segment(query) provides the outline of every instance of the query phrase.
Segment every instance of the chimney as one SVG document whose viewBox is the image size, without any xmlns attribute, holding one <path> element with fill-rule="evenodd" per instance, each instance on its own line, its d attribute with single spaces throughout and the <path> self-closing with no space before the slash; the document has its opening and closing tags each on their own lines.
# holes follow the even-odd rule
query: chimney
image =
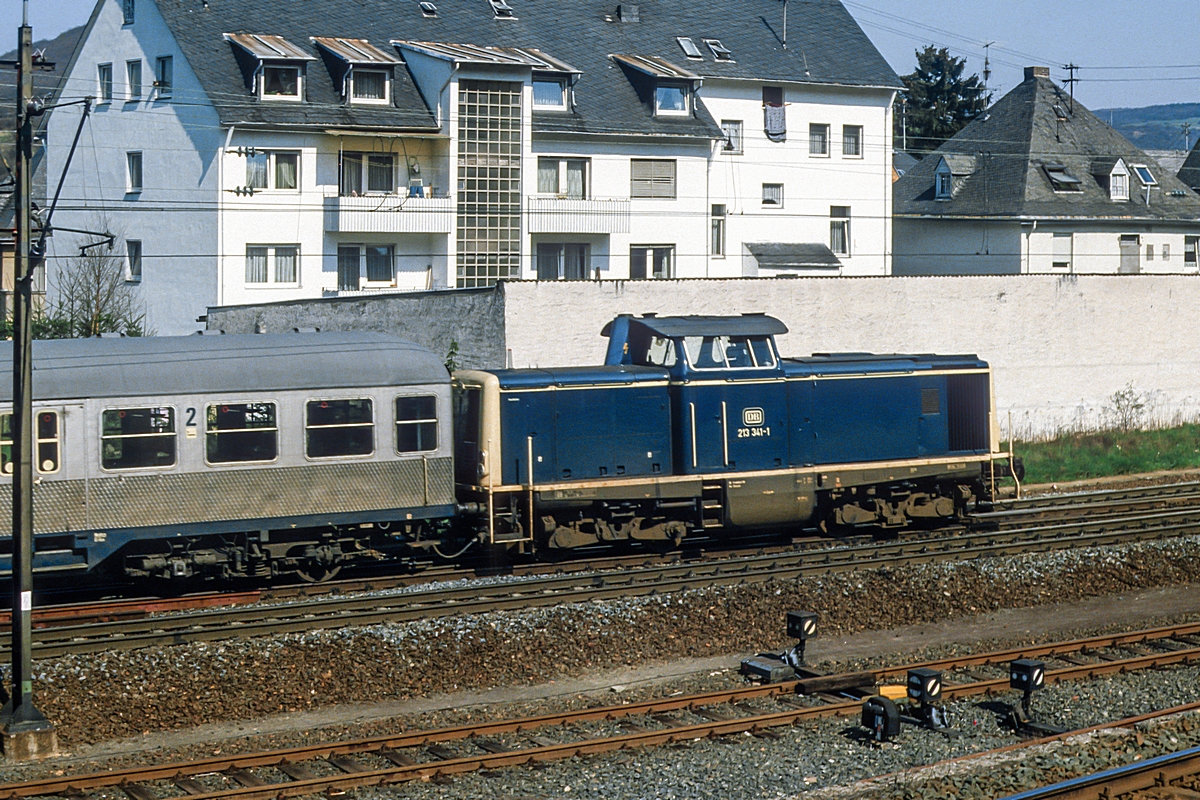
<svg viewBox="0 0 1200 800">
<path fill-rule="evenodd" d="M 1027 81 L 1037 78 L 1050 78 L 1050 71 L 1049 67 L 1041 66 L 1032 66 L 1024 68 L 1024 80 Z"/>
<path fill-rule="evenodd" d="M 617 8 L 617 16 L 620 22 L 625 23 L 635 23 L 640 21 L 639 14 L 639 7 L 635 4 L 621 3 Z"/>
</svg>

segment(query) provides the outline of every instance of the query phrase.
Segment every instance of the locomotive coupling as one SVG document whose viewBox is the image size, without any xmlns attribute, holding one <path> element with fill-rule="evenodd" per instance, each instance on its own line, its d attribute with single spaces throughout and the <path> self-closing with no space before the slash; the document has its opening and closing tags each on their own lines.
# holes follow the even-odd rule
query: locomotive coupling
<svg viewBox="0 0 1200 800">
<path fill-rule="evenodd" d="M 457 514 L 464 516 L 481 516 L 487 513 L 488 508 L 486 503 L 478 502 L 457 503 Z"/>
</svg>

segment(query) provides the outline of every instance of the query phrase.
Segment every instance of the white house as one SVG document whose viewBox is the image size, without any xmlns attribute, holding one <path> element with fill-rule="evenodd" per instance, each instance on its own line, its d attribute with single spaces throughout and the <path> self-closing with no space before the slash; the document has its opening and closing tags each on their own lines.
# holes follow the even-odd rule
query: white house
<svg viewBox="0 0 1200 800">
<path fill-rule="evenodd" d="M 1025 81 L 895 182 L 894 273 L 901 275 L 942 274 L 1099 273 L 1198 273 L 1197 244 L 1200 240 L 1200 196 L 1052 82 L 1046 67 L 1027 67 Z"/>
<path fill-rule="evenodd" d="M 600 0 L 467 0 L 390 3 L 385 15 L 364 4 L 320 0 L 99 0 L 68 70 L 59 102 L 91 95 L 99 98 L 67 176 L 58 226 L 116 232 L 149 311 L 149 326 L 163 334 L 192 331 L 206 307 L 375 292 L 487 286 L 501 279 L 579 280 L 795 275 L 885 275 L 890 272 L 892 99 L 901 82 L 837 0 L 790 3 L 790 35 L 778 0 L 644 0 L 640 6 Z M 79 107 L 55 110 L 48 124 L 49 175 L 60 174 L 79 120 Z M 71 254 L 80 238 L 58 233 L 50 268 Z"/>
</svg>

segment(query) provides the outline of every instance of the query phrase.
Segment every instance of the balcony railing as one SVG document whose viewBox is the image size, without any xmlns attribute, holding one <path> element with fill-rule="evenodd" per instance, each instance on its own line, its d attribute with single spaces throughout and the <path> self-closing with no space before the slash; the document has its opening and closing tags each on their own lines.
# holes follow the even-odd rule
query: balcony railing
<svg viewBox="0 0 1200 800">
<path fill-rule="evenodd" d="M 325 230 L 329 232 L 358 233 L 436 233 L 447 234 L 453 231 L 454 205 L 450 197 L 423 198 L 394 195 L 368 195 L 364 196 L 334 196 L 325 198 Z"/>
<path fill-rule="evenodd" d="M 526 208 L 528 229 L 530 233 L 612 234 L 617 233 L 628 233 L 630 229 L 630 201 L 626 199 L 571 199 L 555 197 L 533 196 L 527 198 Z"/>
</svg>

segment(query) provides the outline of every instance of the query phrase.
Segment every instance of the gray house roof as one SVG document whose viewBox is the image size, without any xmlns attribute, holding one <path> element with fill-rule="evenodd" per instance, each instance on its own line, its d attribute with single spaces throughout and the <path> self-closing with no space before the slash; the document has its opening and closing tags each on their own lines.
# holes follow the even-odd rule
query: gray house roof
<svg viewBox="0 0 1200 800">
<path fill-rule="evenodd" d="M 973 122 L 903 175 L 893 186 L 896 216 L 914 217 L 971 217 L 1181 220 L 1200 220 L 1200 197 L 1077 101 L 1072 105 L 1067 93 L 1045 77 L 1029 77 Z M 1129 171 L 1129 202 L 1113 202 L 1108 195 L 1107 177 L 1119 158 Z M 935 172 L 944 158 L 954 175 L 954 191 L 950 200 L 936 200 Z M 1156 182 L 1147 207 L 1145 187 L 1132 168 L 1134 164 L 1147 166 Z M 1058 191 L 1050 176 L 1057 177 Z"/>
<path fill-rule="evenodd" d="M 414 0 L 155 0 L 224 124 L 254 124 L 345 128 L 381 127 L 417 130 L 436 128 L 434 118 L 405 68 L 397 69 L 392 107 L 348 107 L 341 102 L 337 83 L 310 37 L 363 38 L 382 50 L 393 51 L 391 40 L 536 49 L 579 70 L 575 91 L 577 107 L 572 113 L 535 113 L 534 131 L 718 138 L 720 130 L 701 103 L 693 117 L 655 117 L 645 80 L 631 74 L 609 56 L 623 54 L 662 59 L 698 76 L 863 87 L 900 88 L 898 77 L 838 0 L 790 0 L 787 49 L 782 44 L 782 4 L 775 0 L 656 0 L 641 3 L 637 21 L 620 21 L 615 0 L 511 0 L 514 18 L 497 18 L 488 0 L 435 0 L 437 17 L 425 15 Z M 278 35 L 318 60 L 308 65 L 307 103 L 261 102 L 254 98 L 227 34 Z M 700 60 L 687 58 L 676 37 L 691 37 L 703 54 Z M 704 39 L 718 39 L 733 59 L 717 61 Z"/>
</svg>

